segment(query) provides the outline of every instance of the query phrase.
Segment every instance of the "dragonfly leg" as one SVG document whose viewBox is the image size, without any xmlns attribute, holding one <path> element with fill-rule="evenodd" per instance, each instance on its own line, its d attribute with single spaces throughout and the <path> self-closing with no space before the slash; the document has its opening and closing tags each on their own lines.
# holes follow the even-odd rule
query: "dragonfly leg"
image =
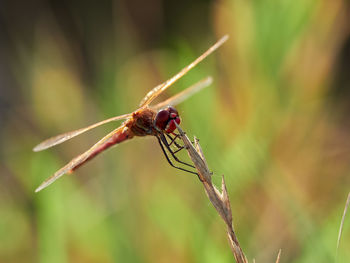
<svg viewBox="0 0 350 263">
<path fill-rule="evenodd" d="M 195 168 L 193 165 L 189 164 L 178 159 L 175 154 L 173 150 L 171 149 L 169 144 L 165 136 L 163 135 L 165 134 L 160 134 L 160 139 L 164 145 L 168 150 L 169 152 L 175 160 L 176 161 L 182 164 L 186 165 L 190 167 Z"/>
<path fill-rule="evenodd" d="M 175 152 L 174 150 L 174 154 L 175 154 L 185 148 L 185 146 L 182 146 L 175 142 L 177 141 L 174 141 L 178 138 L 180 138 L 180 134 L 177 134 L 173 132 L 174 133 L 171 133 L 175 135 L 174 139 L 173 136 L 172 138 L 170 134 L 166 134 L 169 139 L 170 137 L 171 141 L 169 144 L 170 147 L 172 143 L 174 143 L 178 149 Z M 192 144 L 195 144 L 193 143 L 195 142 L 191 141 Z"/>
<path fill-rule="evenodd" d="M 179 152 L 186 147 L 184 146 L 180 146 L 179 149 L 173 152 L 175 154 Z"/>
<path fill-rule="evenodd" d="M 195 172 L 185 169 L 181 167 L 175 166 L 171 161 L 163 145 L 165 143 L 157 136 L 156 136 L 163 152 L 169 164 L 173 167 L 180 170 L 185 171 L 190 173 L 195 174 L 198 176 L 199 175 Z M 166 147 L 169 151 L 168 145 L 166 143 Z M 185 163 L 183 162 L 179 161 L 182 163 Z M 171 153 L 171 150 L 170 151 Z"/>
<path fill-rule="evenodd" d="M 180 135 L 178 134 L 172 133 L 176 136 L 173 138 L 170 134 L 166 134 L 167 136 L 171 141 L 169 144 L 170 147 L 174 142 L 174 144 L 178 149 L 172 152 L 175 154 L 179 152 L 186 147 L 184 146 L 182 146 L 177 143 L 176 144 L 176 139 L 180 137 Z"/>
<path fill-rule="evenodd" d="M 182 146 L 177 143 L 176 142 L 175 140 L 180 137 L 180 134 L 178 134 L 174 132 L 171 133 L 176 137 L 173 138 L 170 134 L 166 134 L 167 136 L 171 141 L 169 144 L 168 142 L 169 148 L 173 142 L 174 143 L 178 149 L 175 151 L 171 151 L 169 150 L 171 154 L 172 154 L 176 161 L 176 159 L 175 154 L 179 152 L 180 151 L 186 147 L 184 146 Z M 200 181 L 203 182 L 203 181 L 199 175 L 200 174 L 196 173 Z M 185 163 L 183 164 L 189 165 L 189 164 L 179 161 L 181 163 Z M 211 175 L 214 173 L 210 172 Z M 194 144 L 193 140 L 192 143 L 193 144 Z M 191 165 L 191 167 L 195 167 Z"/>
<path fill-rule="evenodd" d="M 173 132 L 172 131 L 173 136 L 174 134 L 175 136 L 174 140 L 177 138 L 181 137 L 181 135 L 177 133 Z M 172 138 L 169 134 L 166 135 L 169 135 L 168 137 Z M 194 144 L 194 141 L 191 141 L 192 144 Z M 185 131 L 184 134 L 186 134 Z M 198 139 L 197 139 L 198 141 L 200 140 Z"/>
<path fill-rule="evenodd" d="M 174 146 L 175 144 L 177 148 L 181 148 L 182 146 L 177 143 L 176 140 L 178 137 L 179 139 L 179 134 L 173 134 L 175 135 L 174 139 L 170 134 L 166 134 L 166 135 L 171 141 L 169 144 L 170 147 L 174 142 Z"/>
</svg>

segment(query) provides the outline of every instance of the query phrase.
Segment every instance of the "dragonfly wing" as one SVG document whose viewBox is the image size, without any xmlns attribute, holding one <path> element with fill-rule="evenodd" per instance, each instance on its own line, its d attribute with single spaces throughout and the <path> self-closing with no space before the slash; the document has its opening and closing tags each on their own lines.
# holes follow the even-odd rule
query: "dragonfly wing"
<svg viewBox="0 0 350 263">
<path fill-rule="evenodd" d="M 121 142 L 132 137 L 130 130 L 123 125 L 120 127 L 114 130 L 104 137 L 94 145 L 88 150 L 82 154 L 74 158 L 67 164 L 56 172 L 56 173 L 44 181 L 34 192 L 38 192 L 51 184 L 63 175 L 72 171 L 97 154 L 103 150 L 107 148 L 106 146 L 108 143 L 108 147 L 113 145 Z M 102 146 L 104 149 L 101 149 Z"/>
<path fill-rule="evenodd" d="M 198 92 L 212 83 L 212 77 L 208 77 L 200 81 L 181 92 L 158 104 L 151 107 L 157 110 L 158 110 L 170 105 L 174 106 L 181 103 L 194 94 Z"/>
<path fill-rule="evenodd" d="M 58 135 L 50 138 L 42 142 L 33 148 L 34 153 L 35 152 L 43 150 L 64 142 L 87 131 L 104 124 L 108 123 L 108 122 L 120 120 L 128 118 L 131 114 L 124 114 L 126 115 L 122 115 L 110 118 L 105 120 L 91 125 L 87 127 L 76 130 Z"/>
<path fill-rule="evenodd" d="M 158 96 L 175 82 L 183 76 L 190 70 L 214 51 L 219 47 L 228 39 L 228 35 L 225 35 L 212 46 L 205 52 L 190 64 L 184 68 L 178 73 L 176 75 L 169 79 L 165 82 L 157 86 L 148 93 L 147 94 L 142 100 L 139 107 L 143 107 L 148 105 Z"/>
</svg>

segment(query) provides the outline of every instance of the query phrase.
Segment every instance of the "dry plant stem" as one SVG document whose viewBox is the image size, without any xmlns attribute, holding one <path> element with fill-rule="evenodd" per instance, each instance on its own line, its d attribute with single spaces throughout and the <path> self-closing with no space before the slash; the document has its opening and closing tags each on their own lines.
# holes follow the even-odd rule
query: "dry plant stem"
<svg viewBox="0 0 350 263">
<path fill-rule="evenodd" d="M 279 263 L 280 261 L 281 249 L 280 249 L 278 254 L 277 257 L 276 263 Z"/>
<path fill-rule="evenodd" d="M 344 222 L 348 207 L 349 207 L 350 201 L 350 192 L 349 192 L 346 202 L 342 217 L 340 226 L 338 236 L 336 250 L 336 257 L 335 257 L 337 261 L 338 251 L 339 247 L 342 233 Z"/>
<path fill-rule="evenodd" d="M 224 177 L 222 177 L 221 193 L 212 183 L 211 174 L 199 143 L 197 138 L 194 139 L 195 148 L 189 139 L 179 126 L 176 124 L 178 130 L 190 157 L 196 168 L 198 172 L 199 177 L 205 189 L 205 191 L 209 199 L 221 217 L 227 225 L 227 233 L 229 241 L 230 246 L 235 258 L 237 263 L 249 263 L 243 252 L 236 236 L 233 228 L 231 207 L 224 179 Z"/>
</svg>

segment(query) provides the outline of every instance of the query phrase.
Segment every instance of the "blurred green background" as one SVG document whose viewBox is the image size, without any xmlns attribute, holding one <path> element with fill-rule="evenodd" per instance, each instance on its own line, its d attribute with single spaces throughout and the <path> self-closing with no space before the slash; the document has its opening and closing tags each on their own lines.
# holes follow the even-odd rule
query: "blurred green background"
<svg viewBox="0 0 350 263">
<path fill-rule="evenodd" d="M 167 163 L 155 138 L 136 138 L 102 154 L 69 176 L 64 177 L 37 195 L 33 190 L 44 180 L 76 155 L 84 151 L 119 124 L 111 123 L 49 150 L 33 154 L 32 147 L 47 137 L 85 126 L 104 119 L 133 111 L 148 91 L 180 70 L 226 33 L 230 35 L 229 41 L 167 91 L 164 98 L 173 95 L 208 75 L 214 76 L 214 84 L 178 106 L 183 128 L 189 136 L 198 137 L 218 186 L 221 174 L 225 175 L 233 212 L 235 231 L 248 258 L 257 262 L 274 262 L 279 249 L 282 248 L 281 262 L 334 262 L 338 230 L 350 184 L 350 74 L 349 2 L 345 0 L 261 0 L 179 1 L 141 0 L 99 1 L 11 0 L 0 3 L 0 262 L 233 262 L 223 223 L 209 202 L 197 177 L 171 168 Z M 350 227 L 348 214 L 338 253 L 338 262 L 350 262 Z"/>
</svg>

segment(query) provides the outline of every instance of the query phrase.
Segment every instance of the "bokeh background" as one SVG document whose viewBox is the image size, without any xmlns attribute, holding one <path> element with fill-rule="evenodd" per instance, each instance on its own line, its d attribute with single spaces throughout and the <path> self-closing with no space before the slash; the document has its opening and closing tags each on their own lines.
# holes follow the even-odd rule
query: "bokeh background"
<svg viewBox="0 0 350 263">
<path fill-rule="evenodd" d="M 45 179 L 76 155 L 84 151 L 119 124 L 111 123 L 49 150 L 33 154 L 32 147 L 47 137 L 88 125 L 106 118 L 133 111 L 147 91 L 173 75 L 199 55 L 224 34 L 230 34 L 229 41 L 167 91 L 164 98 L 173 95 L 208 75 L 214 76 L 214 84 L 177 106 L 182 118 L 182 126 L 189 136 L 198 136 L 217 185 L 221 174 L 225 175 L 233 212 L 235 231 L 248 258 L 257 262 L 274 262 L 279 249 L 282 248 L 281 262 L 334 262 L 339 226 L 350 184 L 350 74 L 349 2 L 345 0 L 227 0 L 163 1 L 159 0 L 81 1 L 56 0 L 3 1 L 0 7 L 0 262 L 233 262 L 223 223 L 209 202 L 197 177 L 171 168 L 166 161 L 155 138 L 136 138 L 102 154 L 69 176 L 64 177 L 37 195 L 33 190 Z M 348 214 L 338 253 L 338 262 L 350 262 L 350 227 Z"/>
</svg>

